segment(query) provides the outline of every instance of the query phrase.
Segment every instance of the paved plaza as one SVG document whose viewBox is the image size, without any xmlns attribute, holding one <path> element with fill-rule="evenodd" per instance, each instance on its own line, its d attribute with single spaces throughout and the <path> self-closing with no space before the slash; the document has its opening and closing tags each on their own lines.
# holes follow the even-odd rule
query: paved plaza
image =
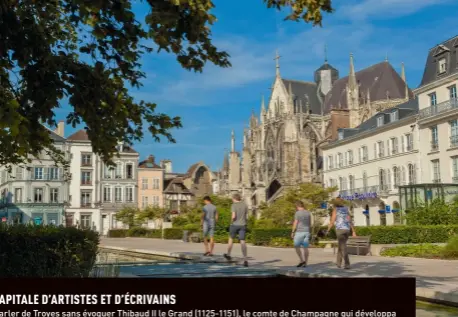
<svg viewBox="0 0 458 317">
<path fill-rule="evenodd" d="M 294 266 L 299 262 L 293 248 L 277 248 L 249 246 L 248 253 L 250 260 L 250 269 L 257 267 L 262 270 L 275 268 L 279 272 L 292 276 L 311 276 L 356 277 L 417 277 L 417 296 L 440 299 L 458 303 L 458 261 L 434 260 L 410 258 L 389 258 L 377 256 L 351 256 L 352 269 L 348 270 L 342 270 L 335 267 L 335 256 L 332 251 L 320 249 L 310 249 L 309 265 L 305 268 L 298 269 Z M 188 257 L 200 261 L 208 261 L 225 262 L 221 255 L 226 252 L 227 244 L 216 244 L 214 257 L 203 257 L 203 244 L 193 243 L 187 243 L 177 240 L 167 240 L 143 238 L 101 238 L 101 247 L 167 256 Z M 240 246 L 235 243 L 232 256 L 237 257 L 241 256 Z"/>
</svg>

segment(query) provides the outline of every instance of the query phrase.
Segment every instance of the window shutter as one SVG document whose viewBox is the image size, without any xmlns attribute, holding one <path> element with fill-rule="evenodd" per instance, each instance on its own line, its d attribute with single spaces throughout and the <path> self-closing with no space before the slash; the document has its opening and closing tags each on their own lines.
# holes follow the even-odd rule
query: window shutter
<svg viewBox="0 0 458 317">
<path fill-rule="evenodd" d="M 401 135 L 401 142 L 400 153 L 403 153 L 404 151 L 405 143 L 405 139 L 404 141 L 405 136 L 403 135 Z"/>
<path fill-rule="evenodd" d="M 44 180 L 48 180 L 50 175 L 49 176 L 49 171 L 50 169 L 46 167 L 44 167 L 43 170 L 43 178 Z"/>
<path fill-rule="evenodd" d="M 401 185 L 405 185 L 406 181 L 406 177 L 405 168 L 403 165 L 401 168 Z"/>
<path fill-rule="evenodd" d="M 387 169 L 386 172 L 386 190 L 392 189 L 391 188 L 391 173 L 390 169 Z"/>
<path fill-rule="evenodd" d="M 390 154 L 390 140 L 387 140 L 387 156 L 391 155 Z"/>
<path fill-rule="evenodd" d="M 374 159 L 376 159 L 378 157 L 377 152 L 377 143 L 375 143 L 374 146 Z"/>
<path fill-rule="evenodd" d="M 361 148 L 363 147 L 359 148 L 359 161 L 360 163 L 364 160 L 362 159 L 363 157 L 363 148 Z"/>
<path fill-rule="evenodd" d="M 346 166 L 348 161 L 348 152 L 345 152 L 344 155 L 344 164 L 342 165 Z"/>
</svg>

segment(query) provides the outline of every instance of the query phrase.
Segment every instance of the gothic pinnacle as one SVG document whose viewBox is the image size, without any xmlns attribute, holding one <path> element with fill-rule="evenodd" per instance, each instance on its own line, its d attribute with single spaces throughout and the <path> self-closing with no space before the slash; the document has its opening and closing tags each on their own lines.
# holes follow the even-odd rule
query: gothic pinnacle
<svg viewBox="0 0 458 317">
<path fill-rule="evenodd" d="M 278 48 L 276 51 L 276 57 L 273 59 L 276 60 L 276 76 L 279 77 L 280 77 L 280 67 L 279 62 L 280 56 L 278 52 Z"/>
<path fill-rule="evenodd" d="M 348 84 L 350 89 L 355 89 L 357 85 L 355 72 L 353 56 L 353 53 L 350 53 L 350 68 Z"/>
</svg>

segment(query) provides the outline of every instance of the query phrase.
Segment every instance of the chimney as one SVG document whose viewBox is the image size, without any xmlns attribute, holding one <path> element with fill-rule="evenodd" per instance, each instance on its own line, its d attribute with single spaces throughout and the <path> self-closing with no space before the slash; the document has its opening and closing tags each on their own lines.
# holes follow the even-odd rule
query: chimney
<svg viewBox="0 0 458 317">
<path fill-rule="evenodd" d="M 57 125 L 57 127 L 54 131 L 56 134 L 62 137 L 66 137 L 64 136 L 64 132 L 65 122 L 62 120 L 60 120 Z"/>
<path fill-rule="evenodd" d="M 170 160 L 162 160 L 160 161 L 160 165 L 165 171 L 165 173 L 172 173 L 172 161 Z"/>
<path fill-rule="evenodd" d="M 331 139 L 336 140 L 338 136 L 338 129 L 343 128 L 349 128 L 350 126 L 350 122 L 349 111 L 346 109 L 339 109 L 333 108 L 330 113 L 332 129 L 332 135 Z"/>
<path fill-rule="evenodd" d="M 148 158 L 148 162 L 153 163 L 154 165 L 155 161 L 155 157 L 153 155 L 149 155 Z"/>
</svg>

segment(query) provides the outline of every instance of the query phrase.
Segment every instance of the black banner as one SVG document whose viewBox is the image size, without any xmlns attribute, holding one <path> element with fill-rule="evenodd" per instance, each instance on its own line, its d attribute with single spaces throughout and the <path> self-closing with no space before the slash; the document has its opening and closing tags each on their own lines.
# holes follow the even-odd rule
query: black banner
<svg viewBox="0 0 458 317">
<path fill-rule="evenodd" d="M 221 278 L 133 279 L 127 278 L 105 279 L 1 279 L 0 304 L 0 317 L 302 317 L 317 316 L 362 317 L 415 316 L 415 278 L 297 278 Z"/>
</svg>

